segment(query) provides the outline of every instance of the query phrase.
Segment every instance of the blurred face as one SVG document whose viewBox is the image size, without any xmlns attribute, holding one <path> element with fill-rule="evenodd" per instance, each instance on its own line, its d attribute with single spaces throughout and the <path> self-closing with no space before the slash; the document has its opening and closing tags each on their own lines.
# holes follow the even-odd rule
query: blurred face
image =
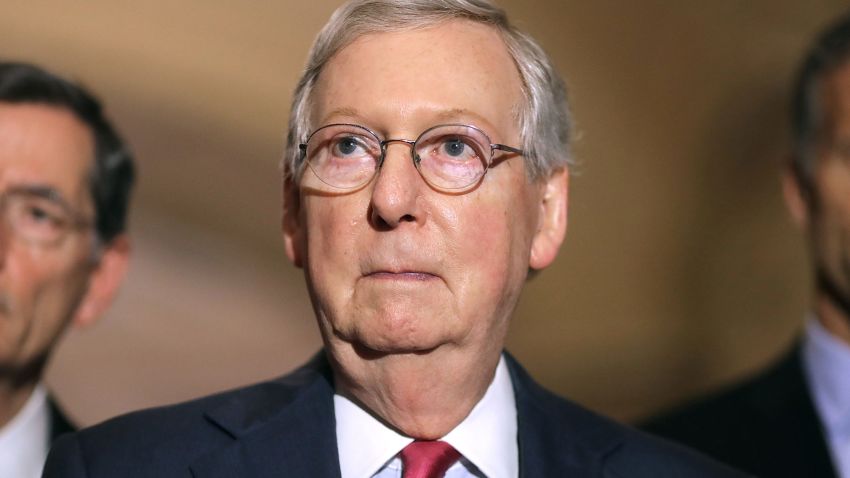
<svg viewBox="0 0 850 478">
<path fill-rule="evenodd" d="M 0 223 L 0 372 L 13 373 L 39 363 L 65 326 L 72 318 L 85 293 L 92 264 L 93 232 L 88 228 L 73 228 L 58 241 L 48 244 L 38 244 L 23 239 L 13 231 L 8 222 Z M 81 217 L 92 219 L 93 209 L 87 183 L 87 174 L 94 158 L 94 142 L 89 130 L 68 111 L 40 105 L 16 105 L 0 102 L 0 192 L 4 193 L 10 190 L 47 191 Z M 52 228 L 38 209 L 24 211 L 29 221 L 41 223 L 37 227 Z"/>
<path fill-rule="evenodd" d="M 845 298 L 850 298 L 850 64 L 825 77 L 821 85 L 819 99 L 824 115 L 814 179 L 814 200 L 811 206 L 810 229 L 812 244 L 812 251 L 817 268 L 825 274 L 842 293 Z"/>
<path fill-rule="evenodd" d="M 387 145 L 385 162 L 375 179 L 354 191 L 329 191 L 308 167 L 297 185 L 288 188 L 284 230 L 289 258 L 304 269 L 311 296 L 326 344 L 337 362 L 344 364 L 358 357 L 421 353 L 444 349 L 489 356 L 500 353 L 510 317 L 530 267 L 543 268 L 553 260 L 565 230 L 566 172 L 551 181 L 529 182 L 521 155 L 502 155 L 474 189 L 452 195 L 433 189 L 424 181 L 411 160 L 410 146 L 396 141 Z M 485 132 L 494 143 L 520 146 L 516 114 L 522 99 L 522 84 L 516 68 L 499 35 L 489 27 L 465 21 L 455 21 L 425 29 L 363 36 L 339 52 L 324 68 L 314 91 L 312 115 L 314 129 L 332 123 L 351 123 L 365 126 L 383 138 L 415 139 L 431 126 L 450 123 L 472 124 Z M 560 226 L 547 220 L 547 200 L 562 205 Z"/>
</svg>

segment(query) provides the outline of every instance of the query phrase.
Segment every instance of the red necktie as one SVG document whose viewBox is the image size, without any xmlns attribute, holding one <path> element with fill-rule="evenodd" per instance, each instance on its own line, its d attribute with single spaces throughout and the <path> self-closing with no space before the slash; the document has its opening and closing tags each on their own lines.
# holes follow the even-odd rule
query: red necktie
<svg viewBox="0 0 850 478">
<path fill-rule="evenodd" d="M 441 478 L 451 465 L 455 463 L 461 456 L 452 446 L 445 442 L 439 441 L 414 441 L 403 449 L 400 454 L 403 464 L 403 473 L 402 478 Z"/>
</svg>

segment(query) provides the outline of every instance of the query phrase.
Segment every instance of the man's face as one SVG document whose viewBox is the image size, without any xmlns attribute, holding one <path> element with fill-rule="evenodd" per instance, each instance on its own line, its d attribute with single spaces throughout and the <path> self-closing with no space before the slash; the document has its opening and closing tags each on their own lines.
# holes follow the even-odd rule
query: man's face
<svg viewBox="0 0 850 478">
<path fill-rule="evenodd" d="M 0 372 L 13 373 L 38 365 L 67 323 L 71 321 L 87 289 L 89 275 L 92 269 L 93 233 L 88 229 L 73 229 L 57 242 L 50 244 L 34 244 L 13 233 L 8 222 L 0 224 Z M 41 105 L 0 103 L 0 193 L 15 189 L 51 191 L 81 217 L 92 218 L 93 208 L 86 179 L 94 157 L 94 139 L 88 129 L 68 111 Z"/>
<path fill-rule="evenodd" d="M 526 176 L 522 156 L 510 157 L 489 170 L 477 187 L 460 194 L 446 194 L 427 186 L 412 162 L 410 146 L 396 142 L 387 147 L 386 159 L 378 175 L 364 187 L 351 192 L 328 194 L 309 187 L 318 184 L 307 167 L 299 186 L 289 192 L 284 230 L 289 258 L 305 269 L 309 290 L 325 341 L 336 361 L 387 353 L 421 353 L 444 347 L 490 357 L 500 352 L 510 317 L 530 267 L 543 268 L 553 260 L 564 234 L 567 173 L 556 174 L 557 179 L 532 182 Z M 499 35 L 489 27 L 465 21 L 454 21 L 426 29 L 365 35 L 342 50 L 326 65 L 315 88 L 312 115 L 314 128 L 333 123 L 352 123 L 367 127 L 383 138 L 415 139 L 430 126 L 451 123 L 473 124 L 486 132 L 492 142 L 520 146 L 517 115 L 522 99 L 522 81 Z M 547 200 L 561 205 L 559 225 L 547 220 Z"/>
</svg>

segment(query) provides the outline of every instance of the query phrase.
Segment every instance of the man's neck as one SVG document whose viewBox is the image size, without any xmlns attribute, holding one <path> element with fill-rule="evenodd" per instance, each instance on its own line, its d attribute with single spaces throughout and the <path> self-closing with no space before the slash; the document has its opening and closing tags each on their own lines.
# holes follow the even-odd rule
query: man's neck
<svg viewBox="0 0 850 478">
<path fill-rule="evenodd" d="M 499 358 L 499 350 L 494 354 L 484 354 L 486 359 L 474 359 L 475 355 L 454 350 L 436 350 L 426 354 L 387 355 L 376 359 L 362 360 L 349 349 L 343 349 L 335 357 L 332 353 L 330 358 L 335 371 L 335 385 L 337 392 L 355 402 L 401 433 L 419 439 L 438 439 L 445 435 L 463 420 L 485 393 L 493 378 Z"/>
<path fill-rule="evenodd" d="M 820 290 L 816 294 L 814 306 L 818 320 L 823 327 L 835 337 L 850 346 L 850 311 L 845 310 L 840 304 L 837 304 L 832 295 Z"/>
<path fill-rule="evenodd" d="M 15 383 L 15 380 L 5 380 L 0 377 L 0 429 L 11 421 L 21 410 L 31 396 L 37 384 L 36 382 Z"/>
</svg>

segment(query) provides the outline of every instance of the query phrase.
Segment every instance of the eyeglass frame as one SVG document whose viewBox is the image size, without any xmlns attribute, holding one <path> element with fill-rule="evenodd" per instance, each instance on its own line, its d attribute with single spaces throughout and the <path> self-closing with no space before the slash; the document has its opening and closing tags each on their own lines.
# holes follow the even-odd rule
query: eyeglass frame
<svg viewBox="0 0 850 478">
<path fill-rule="evenodd" d="M 492 143 L 489 135 L 482 129 L 472 124 L 456 123 L 439 124 L 429 127 L 419 134 L 415 140 L 400 138 L 389 138 L 382 140 L 380 136 L 369 128 L 358 124 L 350 123 L 332 123 L 319 127 L 309 134 L 304 142 L 298 145 L 300 153 L 299 178 L 303 171 L 304 165 L 310 163 L 306 159 L 308 143 L 315 134 L 324 129 L 336 126 L 346 126 L 361 129 L 367 132 L 377 140 L 381 153 L 376 163 L 374 171 L 370 177 L 361 184 L 349 187 L 340 187 L 328 183 L 316 173 L 316 176 L 324 183 L 335 188 L 345 190 L 352 190 L 367 184 L 376 177 L 385 160 L 387 147 L 390 143 L 399 142 L 409 145 L 411 149 L 411 159 L 418 173 L 427 184 L 439 190 L 450 191 L 463 191 L 481 181 L 493 164 L 494 152 L 498 150 L 516 154 L 520 156 L 525 156 L 525 152 L 521 149 L 499 143 Z M 468 184 L 454 188 L 441 187 L 434 184 L 427 179 L 420 169 L 421 158 L 416 153 L 416 144 L 429 132 L 442 127 L 461 127 L 470 128 L 482 134 L 487 141 L 490 151 L 483 171 L 481 175 Z"/>
</svg>

